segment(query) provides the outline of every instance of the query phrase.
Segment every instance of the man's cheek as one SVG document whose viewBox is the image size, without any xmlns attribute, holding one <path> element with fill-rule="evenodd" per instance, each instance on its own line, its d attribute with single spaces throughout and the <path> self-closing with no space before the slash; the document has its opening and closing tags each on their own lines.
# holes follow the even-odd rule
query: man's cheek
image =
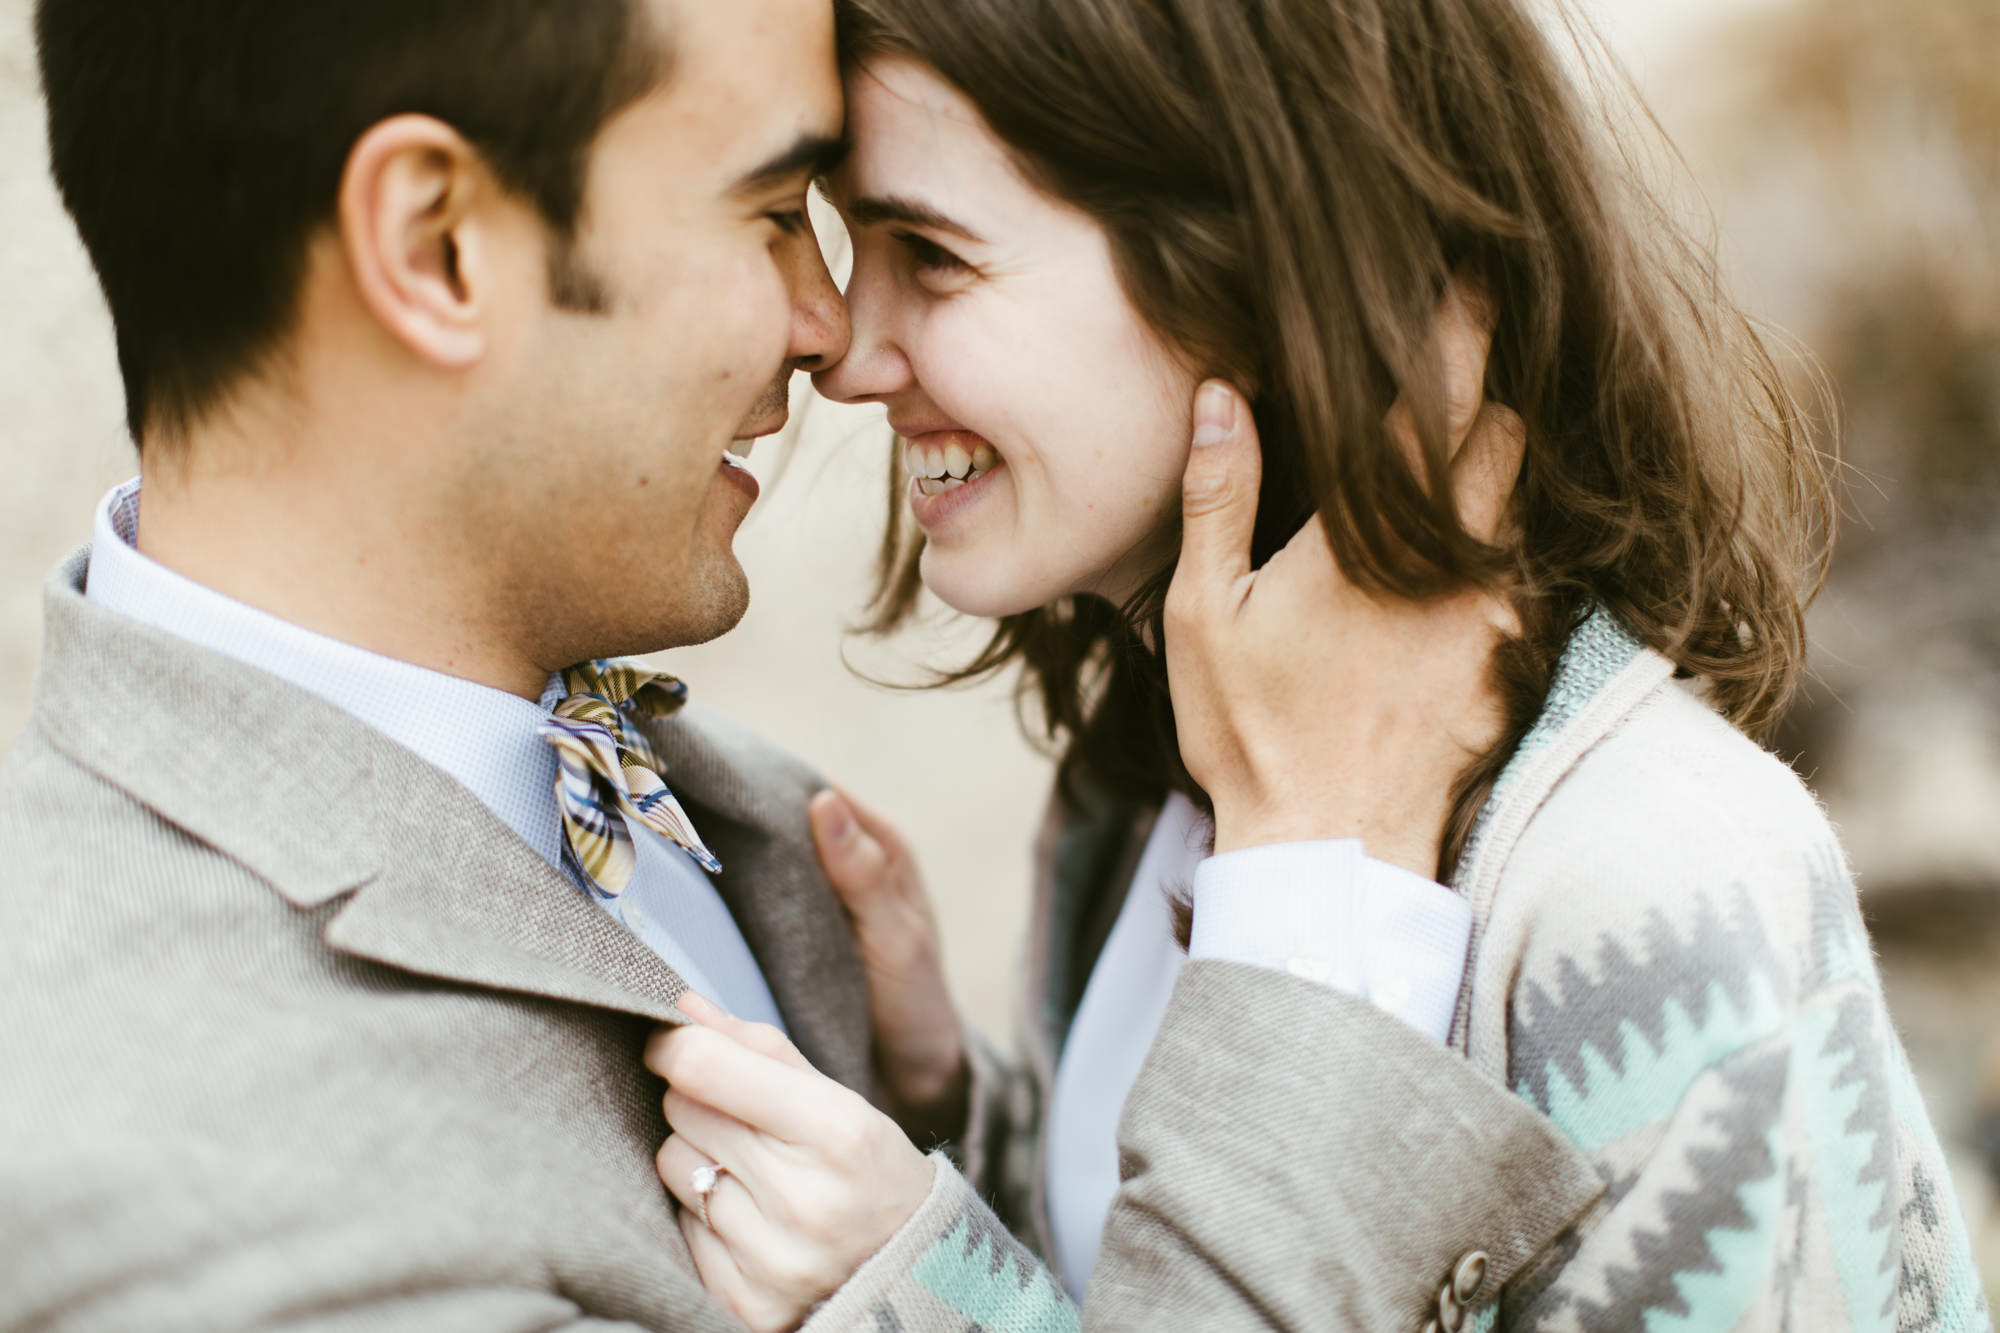
<svg viewBox="0 0 2000 1333">
<path fill-rule="evenodd" d="M 713 285 L 708 303 L 688 327 L 707 343 L 712 355 L 726 360 L 731 381 L 748 377 L 753 397 L 766 388 L 787 359 L 792 327 L 792 308 L 789 292 L 769 254 L 762 254 L 753 262 L 737 265 Z"/>
</svg>

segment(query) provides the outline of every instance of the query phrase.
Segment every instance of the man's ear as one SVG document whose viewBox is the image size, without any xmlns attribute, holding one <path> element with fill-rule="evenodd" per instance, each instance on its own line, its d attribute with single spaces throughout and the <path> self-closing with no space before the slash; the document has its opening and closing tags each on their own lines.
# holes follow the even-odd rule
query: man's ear
<svg viewBox="0 0 2000 1333">
<path fill-rule="evenodd" d="M 409 113 L 380 122 L 367 131 L 350 151 L 339 194 L 338 215 L 343 248 L 359 299 L 387 332 L 420 357 L 446 369 L 467 369 L 486 355 L 498 273 L 481 210 L 495 203 L 494 180 L 477 151 L 453 128 L 433 118 Z"/>
</svg>

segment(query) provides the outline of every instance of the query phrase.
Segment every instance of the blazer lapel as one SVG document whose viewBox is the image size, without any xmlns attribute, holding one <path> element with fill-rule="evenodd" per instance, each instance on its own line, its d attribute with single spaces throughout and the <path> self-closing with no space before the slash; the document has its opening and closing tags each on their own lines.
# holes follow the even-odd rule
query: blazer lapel
<svg viewBox="0 0 2000 1333">
<path fill-rule="evenodd" d="M 376 816 L 385 854 L 382 871 L 329 920 L 324 934 L 329 945 L 343 953 L 434 978 L 612 1009 L 667 1023 L 684 1022 L 673 1002 L 688 987 L 675 971 L 512 832 L 464 788 L 404 752 L 383 756 L 377 763 Z"/>
<path fill-rule="evenodd" d="M 82 596 L 87 549 L 60 566 L 45 588 L 47 636 L 32 722 L 76 762 L 254 873 L 300 910 L 316 910 L 351 894 L 326 922 L 325 939 L 337 951 L 439 980 L 596 1006 L 666 1022 L 682 1021 L 672 1002 L 687 987 L 678 975 L 543 860 L 461 785 L 345 712 L 277 678 L 94 606 Z"/>
</svg>

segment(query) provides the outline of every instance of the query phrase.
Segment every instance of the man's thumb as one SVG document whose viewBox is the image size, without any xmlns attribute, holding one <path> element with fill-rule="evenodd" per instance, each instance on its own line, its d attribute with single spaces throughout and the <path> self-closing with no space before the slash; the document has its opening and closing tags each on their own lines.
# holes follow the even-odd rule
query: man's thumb
<svg viewBox="0 0 2000 1333">
<path fill-rule="evenodd" d="M 1222 381 L 1208 381 L 1199 388 L 1195 400 L 1193 445 L 1184 478 L 1182 554 L 1176 578 L 1229 583 L 1249 572 L 1261 476 L 1261 456 L 1255 425 L 1248 404 L 1237 390 Z"/>
</svg>

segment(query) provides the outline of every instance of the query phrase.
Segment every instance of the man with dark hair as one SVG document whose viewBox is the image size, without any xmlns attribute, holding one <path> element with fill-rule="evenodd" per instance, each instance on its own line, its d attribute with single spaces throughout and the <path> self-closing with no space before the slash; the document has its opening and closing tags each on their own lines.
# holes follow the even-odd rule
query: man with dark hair
<svg viewBox="0 0 2000 1333">
<path fill-rule="evenodd" d="M 839 147 L 843 117 L 828 0 L 175 0 L 39 0 L 37 31 L 56 179 L 99 274 L 113 319 L 143 476 L 105 499 L 93 544 L 51 577 L 33 723 L 0 772 L 0 1327 L 737 1328 L 701 1290 L 652 1160 L 666 1131 L 638 1049 L 687 984 L 787 1030 L 828 1073 L 864 1085 L 868 1042 L 861 974 L 804 824 L 812 775 L 683 701 L 679 683 L 596 660 L 707 640 L 738 622 L 748 593 L 730 544 L 757 491 L 735 455 L 784 422 L 790 374 L 839 359 L 848 324 L 804 213 L 807 184 Z"/>
</svg>

